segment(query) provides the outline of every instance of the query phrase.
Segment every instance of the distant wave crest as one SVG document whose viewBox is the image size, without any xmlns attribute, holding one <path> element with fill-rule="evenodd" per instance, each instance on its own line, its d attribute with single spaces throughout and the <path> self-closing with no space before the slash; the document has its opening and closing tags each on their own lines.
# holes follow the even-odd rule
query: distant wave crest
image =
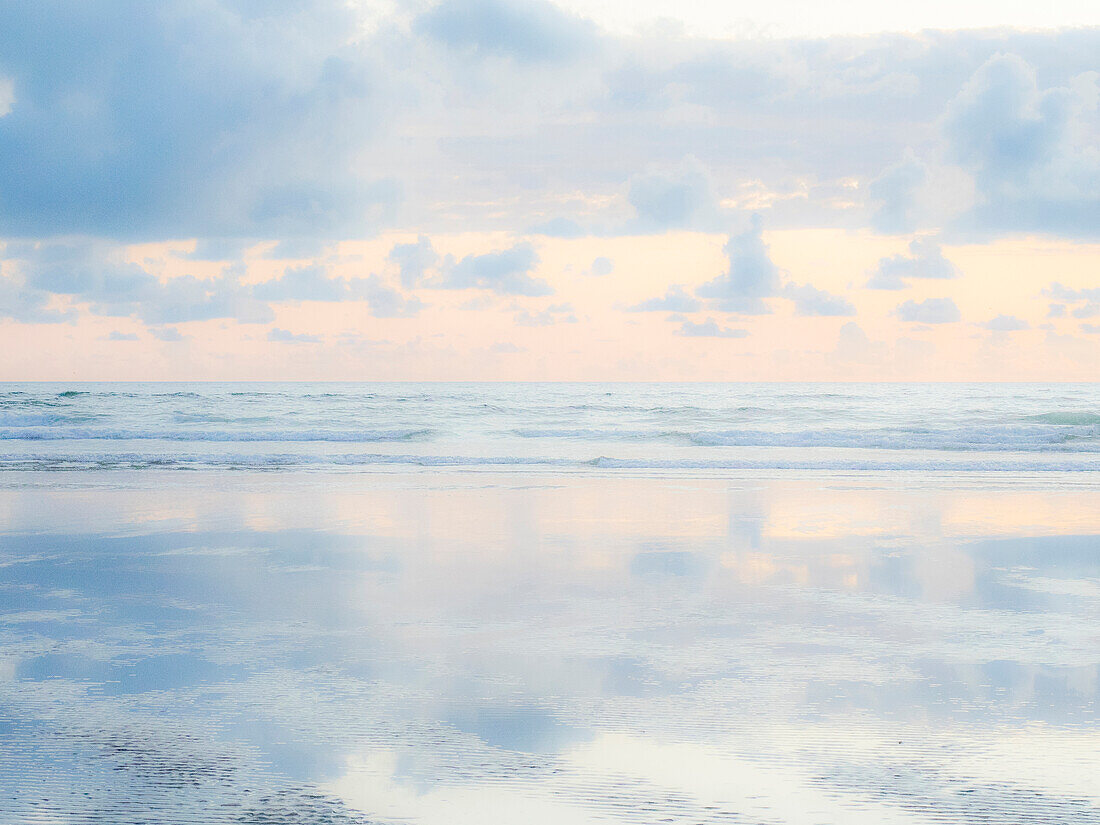
<svg viewBox="0 0 1100 825">
<path fill-rule="evenodd" d="M 88 427 L 63 427 L 23 426 L 0 428 L 0 440 L 58 441 L 77 440 L 137 441 L 150 440 L 192 442 L 337 442 L 360 443 L 421 440 L 430 437 L 433 431 L 429 429 L 359 430 L 345 431 L 313 429 L 269 431 L 120 429 L 104 429 Z"/>
</svg>

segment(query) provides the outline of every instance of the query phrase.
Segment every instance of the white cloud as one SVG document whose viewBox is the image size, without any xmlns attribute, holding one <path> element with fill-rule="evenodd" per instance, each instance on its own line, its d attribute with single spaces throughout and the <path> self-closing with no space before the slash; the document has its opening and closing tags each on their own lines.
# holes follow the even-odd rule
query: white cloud
<svg viewBox="0 0 1100 825">
<path fill-rule="evenodd" d="M 940 246 L 932 236 L 917 237 L 910 243 L 908 255 L 896 255 L 881 259 L 866 286 L 871 289 L 898 290 L 909 286 L 908 279 L 947 279 L 957 277 L 958 271 L 954 264 L 944 257 Z"/>
<path fill-rule="evenodd" d="M 749 229 L 738 235 L 730 236 L 724 248 L 728 261 L 728 268 L 726 273 L 698 288 L 695 293 L 701 298 L 709 299 L 717 309 L 753 315 L 766 314 L 771 311 L 762 299 L 776 295 L 780 288 L 779 270 L 771 260 L 767 247 L 762 238 L 762 220 L 758 215 L 754 215 Z"/>
<path fill-rule="evenodd" d="M 0 117 L 4 117 L 10 113 L 15 102 L 15 95 L 14 82 L 9 78 L 0 77 Z"/>
<path fill-rule="evenodd" d="M 732 338 L 743 338 L 748 336 L 748 332 L 744 329 L 723 327 L 713 319 L 709 318 L 702 322 L 694 322 L 688 319 L 684 319 L 675 334 L 680 336 L 689 337 Z"/>
<path fill-rule="evenodd" d="M 788 283 L 782 293 L 783 297 L 788 298 L 794 302 L 796 314 L 804 316 L 851 316 L 857 314 L 854 305 L 845 298 L 817 288 L 809 284 L 799 284 Z"/>
<path fill-rule="evenodd" d="M 286 343 L 294 344 L 299 343 L 317 344 L 322 342 L 323 338 L 317 335 L 301 333 L 294 333 L 281 328 L 272 328 L 267 335 L 267 340 L 271 342 Z"/>
<path fill-rule="evenodd" d="M 900 305 L 896 308 L 895 313 L 902 321 L 910 323 L 938 324 L 960 321 L 960 312 L 954 301 L 948 297 L 944 298 L 930 298 L 920 302 L 909 300 Z"/>
<path fill-rule="evenodd" d="M 1000 332 L 1010 332 L 1026 330 L 1030 328 L 1030 324 L 1026 321 L 1015 316 L 1005 315 L 1001 314 L 980 326 L 991 331 Z"/>
<path fill-rule="evenodd" d="M 671 285 L 664 296 L 648 299 L 629 307 L 629 311 L 641 312 L 646 311 L 691 312 L 701 309 L 701 302 L 685 291 L 681 285 Z"/>
</svg>

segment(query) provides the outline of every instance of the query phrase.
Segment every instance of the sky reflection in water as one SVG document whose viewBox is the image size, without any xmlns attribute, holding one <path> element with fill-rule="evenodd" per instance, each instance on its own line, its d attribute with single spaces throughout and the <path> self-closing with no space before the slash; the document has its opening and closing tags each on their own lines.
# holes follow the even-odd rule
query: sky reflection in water
<svg viewBox="0 0 1100 825">
<path fill-rule="evenodd" d="M 14 822 L 466 822 L 1100 823 L 1100 731 L 1095 720 L 1100 671 L 1100 487 L 914 480 L 605 478 L 478 474 L 295 476 L 116 473 L 65 479 L 9 475 L 0 494 L 0 810 Z"/>
</svg>

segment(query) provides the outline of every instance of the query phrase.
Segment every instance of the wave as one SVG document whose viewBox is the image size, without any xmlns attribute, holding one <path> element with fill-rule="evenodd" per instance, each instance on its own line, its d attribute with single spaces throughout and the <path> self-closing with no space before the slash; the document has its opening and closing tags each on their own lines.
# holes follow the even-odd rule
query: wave
<svg viewBox="0 0 1100 825">
<path fill-rule="evenodd" d="M 683 431 L 618 427 L 572 428 L 514 428 L 497 436 L 503 443 L 512 437 L 524 440 L 566 440 L 583 442 L 656 444 L 717 448 L 849 449 L 895 451 L 1100 453 L 1100 426 L 1031 425 L 948 429 L 851 429 L 778 431 L 760 430 L 733 430 Z M 64 441 L 69 440 L 201 442 L 335 442 L 358 443 L 430 440 L 437 432 L 429 427 L 360 429 L 309 428 L 301 425 L 293 429 L 249 429 L 239 425 L 279 420 L 274 416 L 221 416 L 208 413 L 176 413 L 172 418 L 178 424 L 211 424 L 224 426 L 210 429 L 186 428 L 80 426 L 94 416 L 73 417 L 47 413 L 13 413 L 0 411 L 0 441 Z"/>
<path fill-rule="evenodd" d="M 826 447 L 832 448 L 894 450 L 986 451 L 1100 451 L 1100 429 L 1094 428 L 1069 433 L 1063 428 L 1007 425 L 948 429 L 926 429 L 908 428 L 865 430 L 820 430 L 781 432 L 746 430 L 719 431 L 691 434 L 690 441 L 700 446 L 773 447 L 804 448 Z"/>
<path fill-rule="evenodd" d="M 1064 427 L 1012 426 L 941 429 L 920 429 L 916 428 L 776 431 L 760 430 L 722 430 L 695 432 L 667 430 L 641 430 L 621 428 L 518 428 L 511 431 L 513 435 L 525 439 L 560 439 L 609 442 L 640 441 L 689 444 L 704 447 L 840 448 L 847 449 L 967 451 L 1074 452 L 1100 452 L 1100 427 L 1081 427 L 1071 431 Z"/>
<path fill-rule="evenodd" d="M 345 431 L 317 430 L 247 431 L 209 430 L 166 430 L 106 429 L 71 427 L 43 427 L 28 426 L 0 428 L 0 441 L 26 440 L 31 441 L 99 440 L 112 441 L 140 441 L 145 440 L 199 442 L 337 442 L 360 443 L 421 440 L 430 437 L 434 432 L 429 429 L 361 430 Z"/>
<path fill-rule="evenodd" d="M 42 427 L 54 425 L 70 420 L 67 416 L 53 413 L 16 413 L 5 411 L 0 411 L 0 427 L 16 428 L 31 427 Z"/>
<path fill-rule="evenodd" d="M 1024 420 L 1033 421 L 1058 426 L 1100 425 L 1100 413 L 1082 412 L 1053 412 L 1027 416 Z"/>
<path fill-rule="evenodd" d="M 241 469 L 254 470 L 370 468 L 375 467 L 512 469 L 516 470 L 631 471 L 669 472 L 804 471 L 875 473 L 913 472 L 978 473 L 1027 473 L 1100 472 L 1100 461 L 1022 461 L 1009 458 L 992 458 L 952 461 L 934 457 L 905 459 L 896 461 L 852 458 L 823 459 L 777 458 L 714 460 L 597 457 L 585 460 L 547 457 L 392 454 L 295 454 L 233 455 L 219 454 L 173 455 L 138 453 L 74 453 L 62 455 L 0 454 L 0 470 L 38 470 Z"/>
</svg>

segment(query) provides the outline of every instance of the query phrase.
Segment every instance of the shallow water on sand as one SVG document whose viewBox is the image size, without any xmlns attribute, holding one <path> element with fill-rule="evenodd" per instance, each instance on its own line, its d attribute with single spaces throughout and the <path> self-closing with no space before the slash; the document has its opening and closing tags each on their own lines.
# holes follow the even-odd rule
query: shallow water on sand
<svg viewBox="0 0 1100 825">
<path fill-rule="evenodd" d="M 1086 480 L 751 474 L 710 479 L 470 472 L 353 475 L 145 470 L 64 474 L 6 472 L 0 483 L 0 822 L 55 823 L 656 823 L 1100 823 L 1100 486 Z"/>
</svg>

